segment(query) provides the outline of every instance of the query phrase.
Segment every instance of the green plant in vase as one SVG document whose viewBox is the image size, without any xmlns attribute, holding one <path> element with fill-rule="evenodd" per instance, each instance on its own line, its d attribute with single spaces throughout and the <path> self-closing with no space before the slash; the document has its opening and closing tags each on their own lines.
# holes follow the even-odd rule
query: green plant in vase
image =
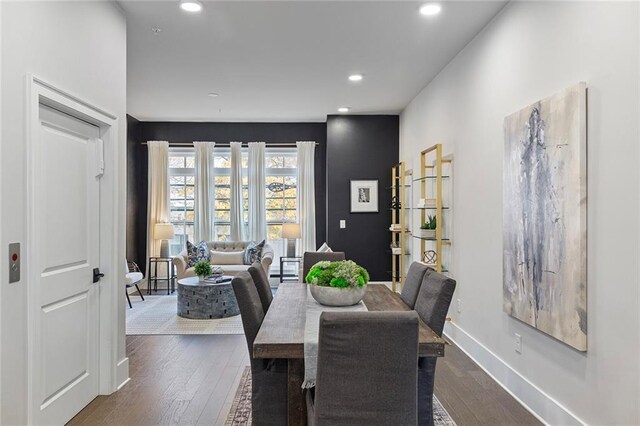
<svg viewBox="0 0 640 426">
<path fill-rule="evenodd" d="M 194 270 L 195 274 L 199 277 L 200 281 L 202 281 L 212 273 L 212 269 L 210 264 L 206 261 L 199 261 L 201 262 L 197 262 L 194 266 Z"/>
<path fill-rule="evenodd" d="M 437 225 L 437 221 L 435 216 L 433 216 L 429 215 L 426 222 L 420 226 L 422 238 L 423 237 L 428 238 L 435 238 Z"/>
<path fill-rule="evenodd" d="M 366 269 L 349 260 L 343 261 L 322 261 L 315 264 L 310 270 L 305 278 L 305 282 L 310 285 L 310 291 L 315 300 L 324 305 L 333 306 L 347 306 L 359 303 L 363 296 L 366 290 L 366 285 L 369 280 L 369 275 Z"/>
</svg>

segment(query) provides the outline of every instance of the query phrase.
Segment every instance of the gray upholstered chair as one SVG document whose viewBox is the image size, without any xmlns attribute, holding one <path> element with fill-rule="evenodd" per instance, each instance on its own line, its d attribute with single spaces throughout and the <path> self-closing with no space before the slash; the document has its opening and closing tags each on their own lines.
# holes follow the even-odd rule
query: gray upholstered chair
<svg viewBox="0 0 640 426">
<path fill-rule="evenodd" d="M 340 261 L 346 259 L 344 252 L 305 252 L 303 255 L 303 274 L 301 278 L 301 282 L 305 282 L 306 276 L 308 275 L 309 271 L 317 262 L 324 261 Z"/>
<path fill-rule="evenodd" d="M 417 425 L 417 376 L 419 319 L 415 311 L 403 312 L 325 312 L 321 314 L 315 391 L 307 393 L 308 424 L 313 425 L 351 426 L 360 425 Z"/>
<path fill-rule="evenodd" d="M 250 267 L 249 265 L 248 271 L 250 274 L 256 287 L 264 311 L 266 315 L 266 313 L 273 299 L 273 295 L 271 289 L 268 277 L 261 263 L 256 261 Z"/>
<path fill-rule="evenodd" d="M 435 332 L 441 336 L 442 334 L 448 310 L 451 303 L 456 285 L 456 281 L 437 272 L 431 271 L 424 276 L 414 308 L 424 322 Z M 431 358 L 420 358 L 418 364 L 418 402 L 419 426 L 433 426 L 433 393 L 435 377 L 436 357 Z"/>
<path fill-rule="evenodd" d="M 403 288 L 400 297 L 412 310 L 414 308 L 423 279 L 426 274 L 434 270 L 423 263 L 419 262 L 413 262 L 409 267 Z"/>
<path fill-rule="evenodd" d="M 258 359 L 253 357 L 253 344 L 265 316 L 261 301 L 254 283 L 248 271 L 241 271 L 232 280 L 232 286 L 239 306 L 250 357 L 252 376 L 252 425 L 282 425 L 287 423 L 287 365 L 286 360 L 278 359 Z"/>
</svg>

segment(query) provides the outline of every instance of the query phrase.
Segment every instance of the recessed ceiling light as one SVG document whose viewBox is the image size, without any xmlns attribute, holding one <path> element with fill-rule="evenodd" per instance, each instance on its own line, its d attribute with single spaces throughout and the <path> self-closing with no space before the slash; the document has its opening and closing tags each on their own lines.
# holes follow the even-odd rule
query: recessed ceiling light
<svg viewBox="0 0 640 426">
<path fill-rule="evenodd" d="M 181 0 L 180 5 L 181 9 L 182 9 L 189 12 L 200 12 L 202 9 L 202 4 L 200 1 L 194 0 Z"/>
<path fill-rule="evenodd" d="M 212 97 L 218 97 L 219 95 L 218 93 L 212 92 L 210 93 L 208 93 L 207 96 Z"/>
<path fill-rule="evenodd" d="M 338 112 L 343 113 L 349 112 L 350 108 L 351 107 L 339 107 L 338 110 Z"/>
<path fill-rule="evenodd" d="M 427 16 L 431 16 L 436 15 L 440 13 L 442 9 L 441 5 L 437 3 L 429 3 L 422 6 L 421 5 L 420 12 L 421 14 Z"/>
<path fill-rule="evenodd" d="M 353 74 L 348 77 L 350 81 L 361 81 L 363 79 L 363 75 L 361 74 Z"/>
</svg>

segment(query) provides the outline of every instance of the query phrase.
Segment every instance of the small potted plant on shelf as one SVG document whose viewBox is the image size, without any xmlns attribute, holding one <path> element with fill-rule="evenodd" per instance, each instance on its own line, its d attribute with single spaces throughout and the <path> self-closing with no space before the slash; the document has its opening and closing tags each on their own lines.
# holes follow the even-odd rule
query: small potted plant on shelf
<svg viewBox="0 0 640 426">
<path fill-rule="evenodd" d="M 427 221 L 421 226 L 420 231 L 420 236 L 423 238 L 436 238 L 436 232 L 437 224 L 436 217 L 429 215 Z"/>
<path fill-rule="evenodd" d="M 305 282 L 310 285 L 310 291 L 312 296 L 318 303 L 329 306 L 348 306 L 357 304 L 361 301 L 366 291 L 366 286 L 369 280 L 369 275 L 366 269 L 349 260 L 343 261 L 322 261 L 315 264 L 310 270 L 305 278 Z"/>
<path fill-rule="evenodd" d="M 205 280 L 210 274 L 211 276 L 212 270 L 211 265 L 206 261 L 199 261 L 201 262 L 197 262 L 194 266 L 194 270 L 195 274 L 199 277 L 199 281 L 201 282 Z"/>
</svg>

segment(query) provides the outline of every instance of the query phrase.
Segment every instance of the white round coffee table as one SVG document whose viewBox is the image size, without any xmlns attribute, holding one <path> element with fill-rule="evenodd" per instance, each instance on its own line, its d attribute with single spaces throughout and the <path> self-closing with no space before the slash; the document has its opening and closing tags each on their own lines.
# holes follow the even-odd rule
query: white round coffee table
<svg viewBox="0 0 640 426">
<path fill-rule="evenodd" d="M 178 316 L 191 319 L 208 319 L 223 318 L 238 315 L 240 312 L 231 284 L 231 276 L 223 276 L 229 280 L 219 283 L 215 283 L 207 281 L 201 282 L 198 277 L 191 277 L 178 280 L 177 293 L 177 312 Z"/>
</svg>

